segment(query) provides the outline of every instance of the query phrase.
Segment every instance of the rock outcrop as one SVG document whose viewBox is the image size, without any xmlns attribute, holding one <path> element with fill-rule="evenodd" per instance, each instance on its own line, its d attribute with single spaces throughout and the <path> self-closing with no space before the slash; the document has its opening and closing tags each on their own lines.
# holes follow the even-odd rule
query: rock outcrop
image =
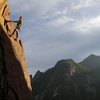
<svg viewBox="0 0 100 100">
<path fill-rule="evenodd" d="M 100 69 L 100 56 L 99 56 L 92 54 L 90 55 L 81 62 L 80 63 L 80 64 L 88 67 L 93 69 L 97 68 Z"/>
<path fill-rule="evenodd" d="M 100 100 L 100 56 L 92 55 L 90 55 L 82 61 L 82 65 L 78 63 L 77 63 L 71 59 L 65 59 L 58 61 L 56 65 L 52 68 L 51 68 L 46 71 L 42 73 L 43 72 L 38 71 L 32 79 L 33 96 L 33 100 Z M 84 66 L 85 65 L 87 66 Z"/>
<path fill-rule="evenodd" d="M 43 73 L 39 71 L 36 73 L 32 80 L 33 96 L 33 100 L 85 100 L 81 98 L 85 97 L 84 96 L 83 94 L 81 97 L 81 95 L 83 92 L 80 87 L 85 87 L 83 86 L 88 84 L 87 81 L 87 75 L 88 69 L 86 67 L 79 64 L 75 62 L 71 59 L 66 60 L 65 58 L 65 60 L 61 60 L 57 62 L 57 63 L 53 68 L 49 69 Z M 88 100 L 92 100 L 94 99 L 90 99 Z M 89 99 L 84 99 L 87 100 Z"/>
<path fill-rule="evenodd" d="M 15 26 L 13 22 L 11 22 L 10 16 L 10 12 L 9 7 L 7 1 L 8 0 L 0 0 L 0 100 L 32 100 L 32 93 L 30 78 L 27 71 L 26 60 L 25 62 L 24 52 L 21 40 L 17 37 L 17 32 L 15 32 L 11 37 L 10 34 L 14 31 L 15 27 Z"/>
</svg>

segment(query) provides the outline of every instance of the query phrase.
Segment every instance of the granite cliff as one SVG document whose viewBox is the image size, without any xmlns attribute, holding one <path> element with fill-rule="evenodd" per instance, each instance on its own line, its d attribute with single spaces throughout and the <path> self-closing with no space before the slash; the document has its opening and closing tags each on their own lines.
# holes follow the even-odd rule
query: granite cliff
<svg viewBox="0 0 100 100">
<path fill-rule="evenodd" d="M 10 16 L 10 11 L 7 0 L 0 0 L 0 100 L 30 100 L 32 99 L 31 92 L 32 92 L 30 78 L 28 74 L 27 67 L 25 59 L 24 52 L 21 40 L 19 38 L 17 32 L 15 32 L 11 37 L 10 34 L 14 31 L 15 27 L 14 23 L 11 21 Z M 17 37 L 17 41 L 16 39 Z"/>
</svg>

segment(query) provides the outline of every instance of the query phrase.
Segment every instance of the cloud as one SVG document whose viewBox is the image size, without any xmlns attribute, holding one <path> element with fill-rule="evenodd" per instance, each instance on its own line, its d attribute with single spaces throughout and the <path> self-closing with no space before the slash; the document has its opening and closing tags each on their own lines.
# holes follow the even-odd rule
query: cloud
<svg viewBox="0 0 100 100">
<path fill-rule="evenodd" d="M 48 11 L 56 4 L 56 0 L 40 0 L 42 1 L 38 0 L 27 0 L 29 1 L 25 0 L 23 0 L 17 1 L 19 0 L 14 0 L 14 2 L 11 1 L 13 0 L 9 0 L 9 5 L 12 6 L 12 7 L 16 13 L 27 13 L 31 12 L 32 16 L 34 13 L 34 16 L 39 15 L 39 16 L 44 14 Z"/>
<path fill-rule="evenodd" d="M 99 26 L 100 28 L 100 1 L 98 0 L 27 0 L 19 0 L 21 1 L 15 0 L 9 0 L 9 4 L 11 9 L 11 15 L 12 19 L 16 19 L 16 16 L 20 16 L 21 14 L 24 18 L 23 25 L 20 35 L 19 33 L 21 39 L 22 39 L 24 45 L 26 58 L 28 64 L 29 72 L 34 74 L 37 70 L 41 70 L 43 71 L 50 67 L 53 67 L 58 60 L 62 59 L 73 58 L 78 61 L 92 53 L 100 54 L 100 49 L 99 45 L 100 37 L 99 32 L 100 34 Z"/>
<path fill-rule="evenodd" d="M 88 8 L 91 7 L 89 8 L 94 7 L 98 4 L 98 1 L 100 4 L 100 1 L 98 0 L 75 0 L 77 1 L 73 3 L 72 6 L 73 6 L 72 9 L 77 10 L 83 8 Z"/>
<path fill-rule="evenodd" d="M 76 31 L 82 32 L 87 34 L 91 34 L 91 31 L 96 30 L 94 29 L 100 28 L 100 15 L 97 16 L 92 18 L 84 18 L 83 20 L 76 22 L 75 27 L 74 27 Z M 95 35 L 95 32 L 94 33 Z"/>
<path fill-rule="evenodd" d="M 49 25 L 56 27 L 59 26 L 60 27 L 72 21 L 74 21 L 74 19 L 70 17 L 68 17 L 64 15 L 63 15 L 59 17 L 55 19 L 54 19 L 51 21 L 50 21 Z"/>
</svg>

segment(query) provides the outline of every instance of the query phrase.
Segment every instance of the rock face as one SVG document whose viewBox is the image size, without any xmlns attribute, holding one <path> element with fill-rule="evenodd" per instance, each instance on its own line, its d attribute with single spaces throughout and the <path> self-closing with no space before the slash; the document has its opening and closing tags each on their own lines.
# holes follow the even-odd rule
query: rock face
<svg viewBox="0 0 100 100">
<path fill-rule="evenodd" d="M 85 61 L 81 63 L 84 65 L 79 64 L 75 62 L 71 59 L 65 60 L 67 59 L 58 61 L 56 65 L 53 68 L 49 69 L 43 73 L 39 71 L 36 73 L 32 80 L 33 96 L 33 100 L 100 100 L 100 68 L 99 63 L 100 61 L 99 56 L 91 55 L 84 60 L 82 61 Z M 90 69 L 93 63 L 95 68 Z M 89 67 L 88 65 L 92 64 Z M 85 64 L 86 66 L 84 66 Z M 97 67 L 95 67 L 96 65 Z M 91 63 L 90 62 L 91 60 Z M 97 65 L 98 63 L 98 66 Z"/>
<path fill-rule="evenodd" d="M 24 52 L 21 40 L 18 37 L 16 41 L 17 34 L 18 35 L 16 31 L 11 37 L 10 34 L 14 32 L 15 26 L 13 22 L 11 22 L 10 15 L 10 11 L 8 5 L 7 0 L 0 0 L 0 100 L 32 100 L 32 93 L 30 78 L 27 71 L 26 60 L 25 62 Z M 8 21 L 10 22 L 7 22 Z"/>
<path fill-rule="evenodd" d="M 87 81 L 85 81 L 87 78 L 86 74 L 88 71 L 89 70 L 85 67 L 79 64 L 74 62 L 72 59 L 67 59 L 69 60 L 64 60 L 58 61 L 56 65 L 52 68 L 41 74 L 40 73 L 38 78 L 38 75 L 39 71 L 37 72 L 32 81 L 33 93 L 33 100 L 88 100 L 88 99 L 83 98 L 86 97 L 81 93 L 85 94 L 83 89 L 83 91 L 80 89 L 84 88 L 84 86 L 88 84 Z M 92 99 L 89 98 L 89 100 L 90 100 Z M 80 88 L 81 87 L 83 88 Z"/>
<path fill-rule="evenodd" d="M 100 70 L 100 56 L 97 56 L 93 54 L 92 54 L 86 58 L 81 62 L 79 63 L 90 68 L 94 68 L 92 69 L 96 68 L 99 68 Z"/>
</svg>

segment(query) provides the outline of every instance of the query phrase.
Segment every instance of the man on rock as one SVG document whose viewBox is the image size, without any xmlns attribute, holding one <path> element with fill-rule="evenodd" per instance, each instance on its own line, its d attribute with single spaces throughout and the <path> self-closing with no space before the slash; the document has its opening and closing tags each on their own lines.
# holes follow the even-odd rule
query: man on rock
<svg viewBox="0 0 100 100">
<path fill-rule="evenodd" d="M 4 19 L 4 25 L 6 26 L 7 32 L 8 34 L 8 30 L 10 32 L 9 36 L 12 36 L 16 31 L 16 36 L 15 40 L 17 40 L 18 36 L 18 32 L 20 32 L 20 29 L 22 25 L 22 18 L 23 20 L 22 16 L 20 16 L 18 21 L 6 20 L 4 16 L 5 8 L 6 10 L 7 4 L 4 8 L 3 13 L 2 11 L 2 15 Z M 17 23 L 13 32 L 11 33 L 10 29 L 9 28 L 7 23 L 9 22 L 12 22 Z"/>
<path fill-rule="evenodd" d="M 17 36 L 18 38 L 18 32 L 20 32 L 20 29 L 22 25 L 22 16 L 20 16 L 18 21 L 11 21 L 17 23 L 15 28 L 13 32 L 10 36 L 12 36 L 16 31 L 17 33 L 16 32 Z"/>
</svg>

